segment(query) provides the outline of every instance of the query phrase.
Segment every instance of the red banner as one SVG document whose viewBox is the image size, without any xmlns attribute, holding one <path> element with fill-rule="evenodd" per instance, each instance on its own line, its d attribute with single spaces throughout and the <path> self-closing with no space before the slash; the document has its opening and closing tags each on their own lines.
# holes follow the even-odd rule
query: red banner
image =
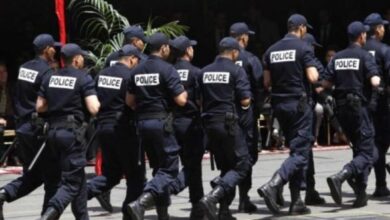
<svg viewBox="0 0 390 220">
<path fill-rule="evenodd" d="M 56 13 L 58 20 L 59 34 L 60 42 L 63 44 L 67 43 L 66 42 L 66 28 L 65 7 L 65 0 L 55 0 L 56 8 Z"/>
</svg>

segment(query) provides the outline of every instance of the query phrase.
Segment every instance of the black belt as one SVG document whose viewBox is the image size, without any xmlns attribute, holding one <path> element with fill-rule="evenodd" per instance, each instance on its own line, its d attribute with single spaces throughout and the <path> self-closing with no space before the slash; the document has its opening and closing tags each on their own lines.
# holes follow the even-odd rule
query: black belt
<svg viewBox="0 0 390 220">
<path fill-rule="evenodd" d="M 48 120 L 50 128 L 75 128 L 81 126 L 81 122 L 75 119 L 73 115 L 66 115 L 68 116 L 64 116 L 53 118 L 51 118 Z"/>
<path fill-rule="evenodd" d="M 164 119 L 168 117 L 169 113 L 165 112 L 154 112 L 152 113 L 146 113 L 138 114 L 137 116 L 137 120 L 141 120 L 156 119 Z"/>
</svg>

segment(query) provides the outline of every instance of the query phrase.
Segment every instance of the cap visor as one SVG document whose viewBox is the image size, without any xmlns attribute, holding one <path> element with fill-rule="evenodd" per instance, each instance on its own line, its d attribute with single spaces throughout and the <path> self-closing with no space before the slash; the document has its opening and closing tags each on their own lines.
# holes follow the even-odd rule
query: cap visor
<svg viewBox="0 0 390 220">
<path fill-rule="evenodd" d="M 197 41 L 193 40 L 191 40 L 190 43 L 191 46 L 193 46 L 197 45 Z"/>
<path fill-rule="evenodd" d="M 54 42 L 54 46 L 57 47 L 61 47 L 62 45 L 62 43 L 60 42 Z"/>
<path fill-rule="evenodd" d="M 255 32 L 251 30 L 250 31 L 249 29 L 248 34 L 253 35 L 255 34 Z"/>
<path fill-rule="evenodd" d="M 364 25 L 365 32 L 368 32 L 370 30 L 370 26 L 366 25 Z"/>
<path fill-rule="evenodd" d="M 84 50 L 82 50 L 81 53 L 81 55 L 85 56 L 89 56 L 89 52 L 88 52 Z"/>
<path fill-rule="evenodd" d="M 383 20 L 382 24 L 384 25 L 388 25 L 389 23 L 389 21 L 385 20 Z"/>
<path fill-rule="evenodd" d="M 316 42 L 313 43 L 314 46 L 322 48 L 323 46 L 320 44 Z"/>
</svg>

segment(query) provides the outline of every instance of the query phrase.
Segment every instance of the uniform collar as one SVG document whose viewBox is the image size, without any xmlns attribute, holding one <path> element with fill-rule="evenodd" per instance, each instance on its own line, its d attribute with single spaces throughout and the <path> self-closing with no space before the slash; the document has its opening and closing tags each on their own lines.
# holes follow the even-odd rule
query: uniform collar
<svg viewBox="0 0 390 220">
<path fill-rule="evenodd" d="M 155 55 L 154 55 L 149 55 L 149 59 L 157 59 L 165 61 L 160 57 Z"/>
<path fill-rule="evenodd" d="M 217 62 L 227 62 L 225 61 L 233 62 L 233 61 L 227 58 L 221 56 L 217 56 L 216 59 Z"/>
<path fill-rule="evenodd" d="M 296 36 L 296 35 L 289 33 L 287 33 L 284 38 L 287 39 L 301 39 Z"/>
<path fill-rule="evenodd" d="M 355 43 L 350 43 L 349 48 L 363 48 L 361 46 Z"/>
<path fill-rule="evenodd" d="M 381 41 L 374 36 L 369 36 L 371 37 L 367 37 L 367 41 L 374 41 L 379 42 Z"/>
<path fill-rule="evenodd" d="M 36 60 L 44 63 L 48 65 L 49 65 L 49 62 L 46 60 L 38 56 L 37 58 L 36 56 Z"/>
</svg>

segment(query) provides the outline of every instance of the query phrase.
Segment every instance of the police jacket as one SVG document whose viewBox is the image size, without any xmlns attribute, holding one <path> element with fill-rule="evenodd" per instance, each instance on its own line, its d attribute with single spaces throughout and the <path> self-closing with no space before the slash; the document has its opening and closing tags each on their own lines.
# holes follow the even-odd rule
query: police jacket
<svg viewBox="0 0 390 220">
<path fill-rule="evenodd" d="M 98 115 L 98 119 L 100 122 L 105 121 L 103 122 L 113 123 L 120 119 L 132 119 L 134 115 L 133 111 L 129 108 L 127 106 L 125 102 L 126 97 L 127 85 L 128 81 L 130 77 L 130 69 L 123 64 L 118 62 L 112 66 L 104 69 L 100 72 L 96 78 L 96 89 L 99 101 L 100 101 L 101 105 Z"/>
<path fill-rule="evenodd" d="M 202 69 L 199 79 L 199 83 L 201 91 L 202 103 L 202 110 L 203 108 L 202 116 L 213 115 L 222 115 L 227 112 L 231 112 L 237 114 L 235 107 L 236 102 L 238 102 L 243 99 L 252 98 L 252 95 L 250 91 L 250 84 L 247 75 L 242 67 L 237 66 L 233 61 L 223 57 L 217 57 L 215 61 Z"/>
<path fill-rule="evenodd" d="M 141 115 L 145 113 L 166 113 L 171 111 L 174 106 L 173 98 L 181 94 L 184 90 L 180 80 L 180 77 L 174 66 L 168 63 L 159 57 L 150 54 L 148 60 L 140 64 L 131 71 L 131 76 L 128 85 L 128 93 L 136 95 L 136 110 L 137 114 Z"/>
<path fill-rule="evenodd" d="M 72 115 L 80 122 L 85 120 L 85 101 L 83 99 L 91 95 L 96 95 L 95 84 L 92 78 L 85 71 L 76 69 L 72 67 L 66 67 L 53 74 L 50 76 L 46 77 L 40 88 L 39 95 L 47 100 L 48 107 L 48 111 L 47 111 L 49 119 L 57 119 L 65 116 Z"/>
<path fill-rule="evenodd" d="M 199 100 L 199 86 L 197 80 L 200 74 L 200 69 L 194 66 L 188 61 L 182 59 L 178 59 L 174 66 L 177 70 L 180 76 L 181 82 L 188 94 L 187 103 L 184 107 L 177 107 L 175 110 L 175 116 L 178 117 L 184 116 L 188 117 L 197 116 L 199 115 L 199 107 L 196 101 Z"/>
<path fill-rule="evenodd" d="M 308 44 L 296 36 L 288 33 L 283 39 L 277 42 L 268 49 L 264 55 L 264 69 L 271 71 L 272 91 L 271 95 L 277 97 L 288 97 L 301 96 L 305 93 L 310 93 L 310 88 L 306 76 L 305 69 L 309 67 L 316 67 L 315 57 L 312 49 Z"/>
<path fill-rule="evenodd" d="M 363 101 L 367 101 L 367 95 L 371 87 L 369 86 L 370 78 L 378 74 L 379 70 L 372 55 L 356 44 L 351 44 L 349 47 L 337 53 L 328 65 L 324 75 L 324 79 L 333 83 L 335 87 L 334 93 L 334 97 L 337 99 L 345 99 L 348 94 L 352 93 L 359 96 Z"/>
<path fill-rule="evenodd" d="M 42 82 L 45 75 L 50 75 L 53 71 L 50 67 L 48 63 L 44 60 L 40 58 L 36 58 L 23 64 L 19 69 L 17 81 L 15 87 L 15 93 L 13 101 L 14 103 L 16 117 L 19 119 L 29 119 L 32 113 L 35 112 L 36 101 L 37 99 L 37 94 L 40 88 Z"/>
<path fill-rule="evenodd" d="M 366 43 L 363 48 L 369 52 L 375 59 L 376 64 L 377 64 L 379 69 L 379 73 L 382 78 L 384 83 L 389 83 L 388 78 L 386 72 L 387 72 L 386 65 L 386 54 L 389 49 L 389 47 L 385 44 L 374 38 L 370 37 L 371 38 L 368 38 Z"/>
<path fill-rule="evenodd" d="M 251 88 L 251 91 L 254 97 L 255 101 L 257 101 L 261 98 L 258 96 L 262 93 L 263 87 L 262 74 L 263 76 L 263 68 L 260 61 L 255 55 L 241 47 L 239 56 L 236 62 L 236 64 L 244 68 L 245 72 L 247 73 Z"/>
</svg>

